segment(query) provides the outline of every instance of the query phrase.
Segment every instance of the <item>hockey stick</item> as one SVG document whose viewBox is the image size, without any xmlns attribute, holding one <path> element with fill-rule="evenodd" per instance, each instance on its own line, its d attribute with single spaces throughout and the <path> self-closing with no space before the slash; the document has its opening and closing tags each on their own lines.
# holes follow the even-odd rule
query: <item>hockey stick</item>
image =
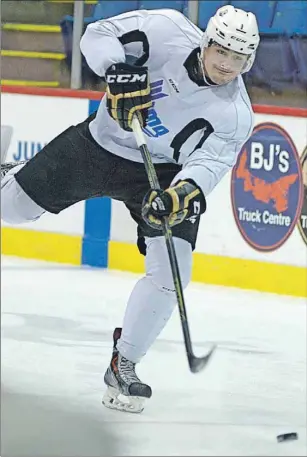
<svg viewBox="0 0 307 457">
<path fill-rule="evenodd" d="M 189 328 L 187 315 L 184 298 L 178 263 L 171 231 L 167 217 L 164 217 L 162 223 L 162 228 L 165 239 L 170 262 L 179 311 L 182 328 L 184 339 L 185 347 L 189 365 L 191 372 L 196 373 L 202 370 L 207 364 L 210 359 L 215 348 L 215 345 L 211 349 L 205 356 L 199 357 L 195 356 L 193 351 Z M 149 150 L 147 146 L 146 140 L 138 119 L 135 115 L 132 121 L 132 127 L 138 147 L 142 155 L 143 160 L 151 189 L 160 189 L 159 183 L 155 168 L 153 164 Z"/>
</svg>

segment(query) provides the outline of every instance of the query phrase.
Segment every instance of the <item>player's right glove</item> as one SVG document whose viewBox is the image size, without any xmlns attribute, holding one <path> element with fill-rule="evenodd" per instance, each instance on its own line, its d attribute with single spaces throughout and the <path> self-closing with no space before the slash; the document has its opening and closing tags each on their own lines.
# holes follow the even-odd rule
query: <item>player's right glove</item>
<svg viewBox="0 0 307 457">
<path fill-rule="evenodd" d="M 143 200 L 142 207 L 142 217 L 148 225 L 155 229 L 162 230 L 162 221 L 164 217 L 168 217 L 169 226 L 172 227 L 183 222 L 187 218 L 190 222 L 195 223 L 197 219 L 206 209 L 206 201 L 200 189 L 193 182 L 185 181 L 179 181 L 176 185 L 165 190 L 158 190 L 150 189 L 146 194 Z"/>
<path fill-rule="evenodd" d="M 106 73 L 107 91 L 106 89 L 107 99 L 107 108 L 110 115 L 125 131 L 132 131 L 131 126 L 133 115 L 137 114 L 142 127 L 145 127 L 148 114 L 148 110 L 152 105 L 148 72 L 148 67 L 140 67 L 124 63 L 112 64 L 107 70 Z"/>
</svg>

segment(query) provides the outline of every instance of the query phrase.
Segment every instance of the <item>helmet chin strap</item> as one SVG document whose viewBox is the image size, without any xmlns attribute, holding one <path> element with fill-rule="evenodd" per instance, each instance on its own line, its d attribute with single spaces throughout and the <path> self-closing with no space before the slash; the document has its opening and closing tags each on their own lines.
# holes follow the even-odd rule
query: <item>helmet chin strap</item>
<svg viewBox="0 0 307 457">
<path fill-rule="evenodd" d="M 203 51 L 201 49 L 201 53 L 197 55 L 198 60 L 202 75 L 205 82 L 208 86 L 213 86 L 217 84 L 212 84 L 212 82 L 211 82 L 207 79 L 205 70 L 202 57 L 202 53 Z"/>
</svg>

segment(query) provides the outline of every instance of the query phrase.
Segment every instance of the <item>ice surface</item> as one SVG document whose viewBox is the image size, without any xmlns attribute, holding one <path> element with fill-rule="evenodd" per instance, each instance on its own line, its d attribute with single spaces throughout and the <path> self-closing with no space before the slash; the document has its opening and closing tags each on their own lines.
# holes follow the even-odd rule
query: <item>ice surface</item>
<svg viewBox="0 0 307 457">
<path fill-rule="evenodd" d="M 61 266 L 53 264 L 2 257 L 2 456 L 101 456 L 105 455 L 162 456 L 188 455 L 193 456 L 303 456 L 307 454 L 306 437 L 306 300 L 234 289 L 192 284 L 185 294 L 195 352 L 201 356 L 214 341 L 218 348 L 210 364 L 201 374 L 189 373 L 185 355 L 179 318 L 176 310 L 166 328 L 138 367 L 138 375 L 152 386 L 153 396 L 142 414 L 136 415 L 109 410 L 100 405 L 104 389 L 103 374 L 110 360 L 113 328 L 121 325 L 126 301 L 138 276 L 126 273 Z M 299 441 L 277 443 L 276 435 L 294 431 L 299 433 Z"/>
</svg>

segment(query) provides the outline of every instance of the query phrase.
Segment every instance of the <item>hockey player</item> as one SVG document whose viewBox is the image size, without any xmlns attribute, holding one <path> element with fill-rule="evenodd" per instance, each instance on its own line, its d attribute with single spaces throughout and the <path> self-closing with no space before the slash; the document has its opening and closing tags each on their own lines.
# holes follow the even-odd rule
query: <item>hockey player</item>
<svg viewBox="0 0 307 457">
<path fill-rule="evenodd" d="M 253 112 L 241 75 L 252 67 L 259 40 L 257 22 L 253 14 L 225 5 L 211 18 L 204 33 L 179 12 L 171 10 L 134 11 L 90 24 L 81 40 L 81 49 L 91 69 L 107 81 L 107 90 L 97 112 L 80 124 L 70 127 L 53 140 L 26 164 L 8 164 L 3 167 L 2 194 L 2 218 L 8 222 L 19 223 L 36 220 L 46 211 L 56 214 L 79 201 L 95 197 L 106 196 L 123 201 L 138 225 L 138 245 L 140 252 L 146 256 L 146 275 L 135 284 L 128 302 L 122 328 L 115 329 L 112 359 L 103 379 L 109 387 L 102 402 L 108 407 L 134 412 L 141 412 L 145 398 L 151 397 L 151 387 L 140 381 L 135 371 L 135 365 L 146 353 L 166 324 L 176 304 L 173 282 L 164 238 L 161 232 L 161 219 L 167 215 L 172 228 L 183 288 L 191 281 L 192 251 L 195 246 L 200 216 L 206 209 L 206 198 L 222 178 L 235 163 L 240 150 L 251 134 L 253 127 Z M 150 190 L 144 166 L 131 127 L 131 121 L 135 113 L 139 114 L 149 147 L 163 191 Z M 124 394 L 126 401 L 120 400 L 119 394 Z"/>
</svg>

